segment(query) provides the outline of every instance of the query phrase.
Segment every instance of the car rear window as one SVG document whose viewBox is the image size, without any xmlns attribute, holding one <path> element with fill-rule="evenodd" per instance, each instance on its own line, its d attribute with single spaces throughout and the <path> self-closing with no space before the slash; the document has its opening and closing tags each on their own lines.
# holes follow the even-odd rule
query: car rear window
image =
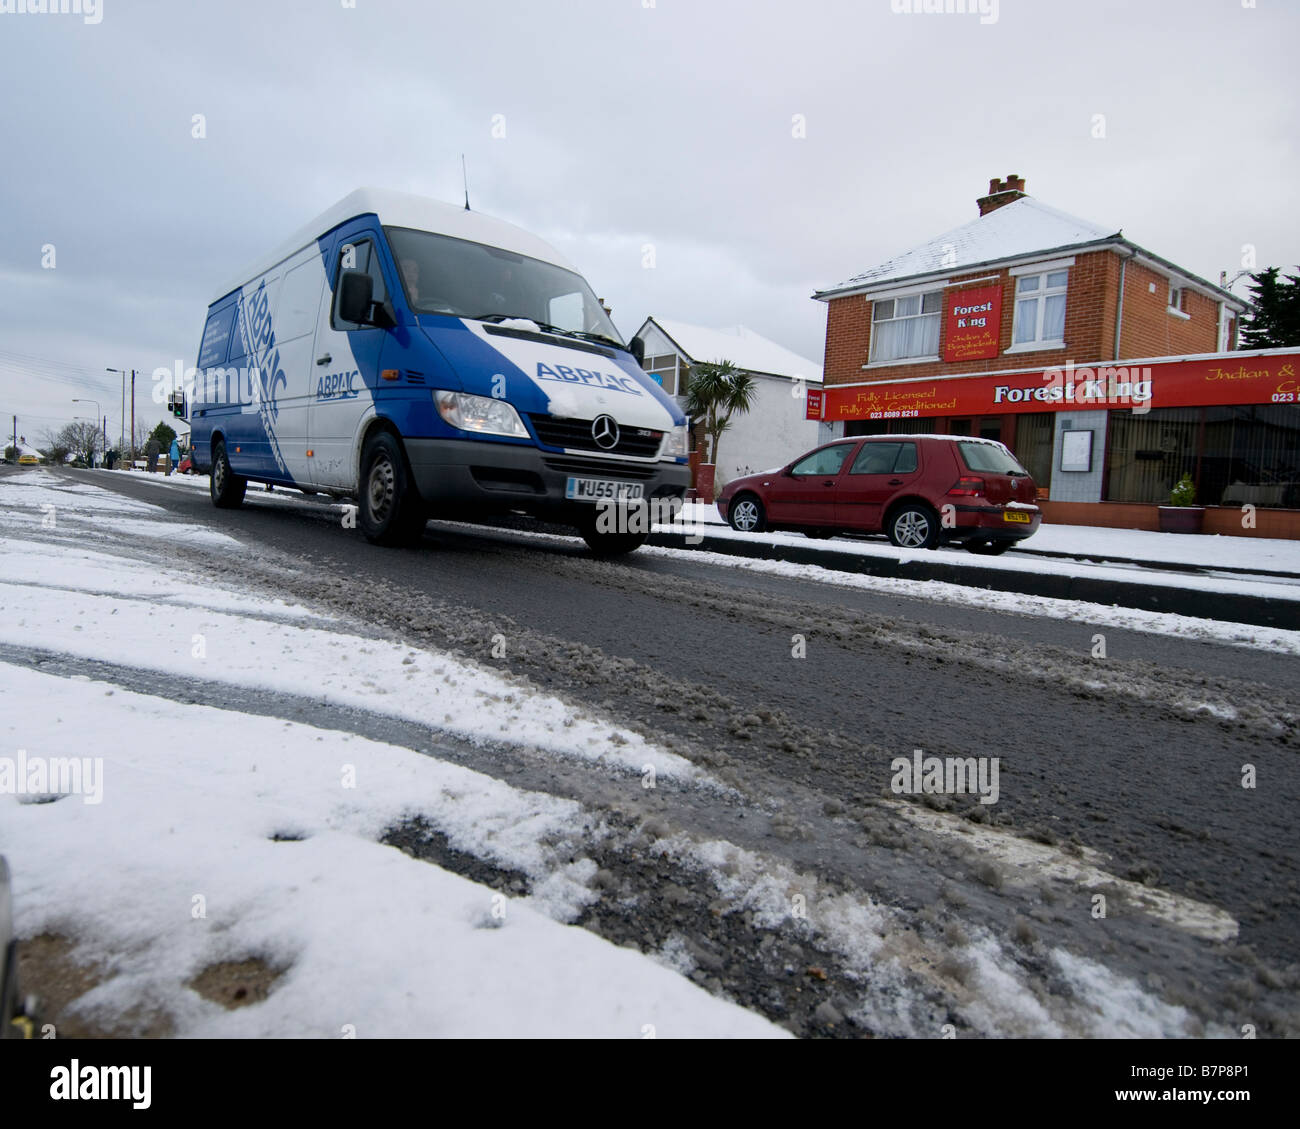
<svg viewBox="0 0 1300 1129">
<path fill-rule="evenodd" d="M 1027 475 L 1027 471 L 1023 468 L 1005 447 L 989 443 L 967 442 L 958 442 L 958 447 L 962 458 L 967 468 L 973 471 L 998 474 L 1019 475 Z"/>
</svg>

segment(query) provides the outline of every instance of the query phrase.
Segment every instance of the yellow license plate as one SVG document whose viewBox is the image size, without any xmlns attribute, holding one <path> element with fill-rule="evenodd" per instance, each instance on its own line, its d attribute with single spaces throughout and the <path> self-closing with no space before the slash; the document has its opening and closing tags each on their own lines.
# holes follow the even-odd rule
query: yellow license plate
<svg viewBox="0 0 1300 1129">
<path fill-rule="evenodd" d="M 1032 519 L 1029 513 L 1018 511 L 1004 511 L 1004 520 L 1009 522 L 1030 523 Z"/>
</svg>

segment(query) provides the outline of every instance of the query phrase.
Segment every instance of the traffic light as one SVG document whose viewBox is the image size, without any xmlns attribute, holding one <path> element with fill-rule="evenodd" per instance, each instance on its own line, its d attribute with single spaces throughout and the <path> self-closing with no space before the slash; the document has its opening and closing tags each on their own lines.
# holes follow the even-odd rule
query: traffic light
<svg viewBox="0 0 1300 1129">
<path fill-rule="evenodd" d="M 177 392 L 170 395 L 168 399 L 168 408 L 175 417 L 184 418 L 186 405 L 185 402 L 185 396 L 183 392 Z"/>
</svg>

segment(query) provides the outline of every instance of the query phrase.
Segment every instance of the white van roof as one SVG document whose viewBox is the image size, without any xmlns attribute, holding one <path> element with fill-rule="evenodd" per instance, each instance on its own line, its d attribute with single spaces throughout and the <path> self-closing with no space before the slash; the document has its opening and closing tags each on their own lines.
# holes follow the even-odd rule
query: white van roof
<svg viewBox="0 0 1300 1129">
<path fill-rule="evenodd" d="M 213 296 L 216 301 L 260 276 L 341 224 L 358 216 L 375 214 L 382 225 L 403 227 L 432 232 L 500 248 L 544 261 L 577 273 L 576 268 L 553 247 L 529 232 L 510 223 L 454 205 L 407 193 L 371 188 L 360 188 L 351 193 L 302 228 L 270 254 L 266 254 Z"/>
</svg>

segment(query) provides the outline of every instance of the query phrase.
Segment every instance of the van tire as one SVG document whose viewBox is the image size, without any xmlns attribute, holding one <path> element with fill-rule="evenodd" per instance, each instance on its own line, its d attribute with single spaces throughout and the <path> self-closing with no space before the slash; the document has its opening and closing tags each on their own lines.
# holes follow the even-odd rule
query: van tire
<svg viewBox="0 0 1300 1129">
<path fill-rule="evenodd" d="M 584 527 L 579 531 L 595 557 L 608 558 L 625 555 L 639 549 L 646 541 L 649 534 L 617 533 L 601 533 L 590 527 Z"/>
<path fill-rule="evenodd" d="M 891 543 L 897 547 L 932 550 L 938 547 L 940 529 L 938 516 L 931 507 L 921 502 L 903 502 L 891 512 L 886 523 L 885 530 Z"/>
<path fill-rule="evenodd" d="M 238 508 L 244 500 L 248 480 L 233 473 L 229 461 L 224 440 L 218 439 L 213 450 L 213 461 L 210 480 L 210 494 L 214 505 L 219 508 Z"/>
<path fill-rule="evenodd" d="M 412 480 L 401 445 L 391 433 L 381 432 L 366 441 L 361 461 L 358 495 L 358 524 L 363 534 L 370 543 L 388 546 L 410 546 L 420 542 L 427 520 L 422 502 Z"/>
</svg>

